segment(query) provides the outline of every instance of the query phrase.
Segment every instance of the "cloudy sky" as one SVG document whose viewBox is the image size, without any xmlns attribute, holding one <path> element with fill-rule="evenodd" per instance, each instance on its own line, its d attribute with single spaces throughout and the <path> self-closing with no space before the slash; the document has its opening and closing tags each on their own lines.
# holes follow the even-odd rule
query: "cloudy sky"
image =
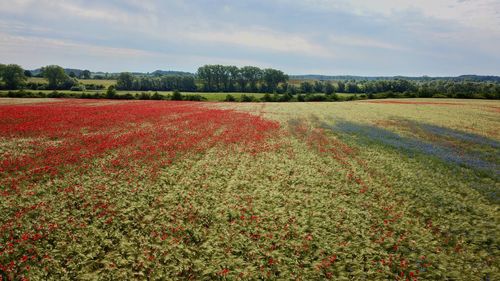
<svg viewBox="0 0 500 281">
<path fill-rule="evenodd" d="M 290 74 L 419 75 L 500 74 L 500 0 L 237 0 L 5 0 L 0 0 L 0 63 L 16 63 L 30 69 L 49 64 L 58 64 L 65 67 L 86 68 L 95 71 L 153 71 L 157 69 L 195 71 L 202 64 L 252 65 L 279 68 Z"/>
</svg>

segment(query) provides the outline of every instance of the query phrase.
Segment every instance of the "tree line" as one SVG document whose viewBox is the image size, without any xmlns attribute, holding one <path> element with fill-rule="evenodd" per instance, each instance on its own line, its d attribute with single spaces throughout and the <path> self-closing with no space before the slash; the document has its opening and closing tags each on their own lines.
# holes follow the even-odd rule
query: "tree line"
<svg viewBox="0 0 500 281">
<path fill-rule="evenodd" d="M 130 73 L 121 73 L 117 79 L 117 90 L 141 90 L 164 91 L 176 90 L 185 91 L 216 92 L 263 92 L 272 93 L 280 91 L 284 92 L 288 80 L 288 76 L 280 70 L 272 69 L 262 69 L 252 66 L 247 66 L 239 68 L 236 66 L 212 65 L 206 65 L 199 68 L 195 76 L 181 75 L 167 75 L 156 77 L 134 75 Z"/>
<path fill-rule="evenodd" d="M 246 66 L 239 68 L 235 66 L 211 65 L 206 65 L 199 68 L 197 72 L 197 77 L 202 84 L 201 91 L 212 92 L 262 92 L 273 93 L 278 91 L 278 87 L 287 84 L 289 77 L 283 71 L 270 68 L 263 69 L 253 66 Z"/>
<path fill-rule="evenodd" d="M 194 92 L 198 90 L 196 84 L 194 76 L 178 75 L 167 75 L 156 77 L 152 77 L 136 76 L 130 73 L 125 72 L 120 74 L 117 78 L 117 83 L 116 88 L 119 90 L 148 91 L 171 91 L 175 90 L 186 91 Z"/>
<path fill-rule="evenodd" d="M 46 79 L 47 83 L 28 82 L 28 78 L 33 76 L 31 72 L 22 68 L 21 66 L 14 64 L 10 64 L 6 65 L 0 64 L 0 88 L 12 90 L 20 89 L 45 90 L 72 90 L 76 91 L 89 90 L 99 90 L 104 89 L 104 86 L 92 84 L 84 85 L 77 80 L 75 73 L 71 72 L 68 75 L 62 67 L 55 65 L 49 65 L 41 68 L 38 77 L 42 77 Z M 84 70 L 79 73 L 81 78 L 86 79 L 90 79 L 90 71 Z"/>
<path fill-rule="evenodd" d="M 302 94 L 325 93 L 327 95 L 334 93 L 339 93 L 362 94 L 369 96 L 369 98 L 386 97 L 403 97 L 442 98 L 446 97 L 451 98 L 477 98 L 500 99 L 500 83 L 490 82 L 457 81 L 445 80 L 435 80 L 427 82 L 418 82 L 400 79 L 393 80 L 361 81 L 317 81 L 311 82 L 307 81 L 301 82 L 298 88 L 292 85 L 288 87 L 288 92 L 293 94 L 297 93 Z"/>
<path fill-rule="evenodd" d="M 279 70 L 269 68 L 264 70 L 254 66 L 241 67 L 218 65 L 206 65 L 199 68 L 196 75 L 168 74 L 151 76 L 136 75 L 124 72 L 118 75 L 117 79 L 116 90 L 129 91 L 171 91 L 175 90 L 189 92 L 251 92 L 274 93 L 284 95 L 278 100 L 283 101 L 300 94 L 308 95 L 321 93 L 327 96 L 331 96 L 336 93 L 345 93 L 365 95 L 369 98 L 386 97 L 432 97 L 500 99 L 500 83 L 480 81 L 461 81 L 443 80 L 415 81 L 403 79 L 377 80 L 358 81 L 354 80 L 338 81 L 302 81 L 298 83 L 289 83 L 289 76 Z M 47 83 L 28 82 L 27 78 L 31 76 L 30 72 L 15 64 L 0 65 L 0 89 L 63 90 L 83 91 L 88 90 L 104 90 L 104 85 L 82 84 L 70 72 L 69 76 L 61 66 L 51 65 L 41 68 L 40 75 L 46 79 Z M 81 71 L 80 76 L 90 78 L 90 71 Z M 320 99 L 317 94 L 313 99 Z"/>
</svg>

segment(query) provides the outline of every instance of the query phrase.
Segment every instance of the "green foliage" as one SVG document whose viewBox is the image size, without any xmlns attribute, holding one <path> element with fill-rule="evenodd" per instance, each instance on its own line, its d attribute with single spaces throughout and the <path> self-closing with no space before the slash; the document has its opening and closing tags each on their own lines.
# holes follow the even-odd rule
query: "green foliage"
<svg viewBox="0 0 500 281">
<path fill-rule="evenodd" d="M 151 97 L 152 100 L 162 100 L 163 98 L 163 96 L 161 95 L 156 91 Z"/>
<path fill-rule="evenodd" d="M 249 91 L 257 91 L 259 85 L 262 92 L 272 93 L 278 91 L 278 87 L 279 85 L 288 81 L 288 76 L 283 73 L 282 71 L 273 69 L 266 69 L 262 70 L 256 67 L 246 66 L 240 69 L 235 66 L 211 65 L 206 65 L 199 68 L 197 72 L 197 77 L 203 84 L 202 89 L 203 91 L 230 92 L 237 90 L 242 92 Z"/>
<path fill-rule="evenodd" d="M 69 85 L 69 89 L 70 88 L 75 84 L 73 80 L 67 75 L 62 67 L 55 65 L 50 65 L 42 68 L 41 71 L 42 76 L 48 80 L 48 88 L 51 89 L 55 89 L 53 90 L 60 88 L 64 84 Z"/>
<path fill-rule="evenodd" d="M 110 85 L 107 90 L 106 93 L 106 98 L 111 99 L 115 98 L 116 96 L 116 90 L 114 85 Z"/>
<path fill-rule="evenodd" d="M 131 73 L 123 72 L 121 72 L 117 80 L 117 84 L 116 85 L 117 89 L 122 90 L 131 90 L 134 82 L 134 78 L 132 74 Z"/>
<path fill-rule="evenodd" d="M 243 102 L 255 102 L 256 100 L 253 96 L 249 95 L 247 95 L 243 94 L 240 98 L 240 101 Z"/>
<path fill-rule="evenodd" d="M 236 98 L 232 95 L 229 94 L 225 97 L 224 101 L 229 102 L 235 102 L 236 100 Z"/>
<path fill-rule="evenodd" d="M 91 72 L 89 70 L 85 70 L 81 72 L 80 78 L 83 79 L 90 79 L 91 77 Z"/>
<path fill-rule="evenodd" d="M 171 100 L 175 100 L 179 101 L 183 100 L 184 97 L 183 96 L 178 90 L 176 90 L 172 93 Z"/>
<path fill-rule="evenodd" d="M 194 94 L 196 95 L 184 95 L 184 98 L 183 99 L 187 101 L 204 101 L 208 100 L 204 97 L 198 94 Z"/>
<path fill-rule="evenodd" d="M 326 95 L 330 95 L 334 94 L 335 90 L 335 88 L 331 82 L 327 82 L 324 87 L 324 91 Z"/>
<path fill-rule="evenodd" d="M 24 86 L 25 83 L 27 79 L 24 73 L 24 70 L 18 65 L 12 64 L 8 64 L 10 65 L 0 65 L 0 80 L 3 80 L 6 89 L 17 89 L 23 86 Z"/>
</svg>

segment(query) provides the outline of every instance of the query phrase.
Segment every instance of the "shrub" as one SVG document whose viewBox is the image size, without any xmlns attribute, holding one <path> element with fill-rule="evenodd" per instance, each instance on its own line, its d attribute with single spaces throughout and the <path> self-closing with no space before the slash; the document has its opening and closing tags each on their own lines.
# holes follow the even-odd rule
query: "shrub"
<svg viewBox="0 0 500 281">
<path fill-rule="evenodd" d="M 207 100 L 206 98 L 198 94 L 194 95 L 186 95 L 184 96 L 184 100 L 191 101 L 203 101 Z"/>
<path fill-rule="evenodd" d="M 255 97 L 253 96 L 245 95 L 245 94 L 240 97 L 241 102 L 253 102 L 255 101 Z"/>
<path fill-rule="evenodd" d="M 268 93 L 266 93 L 261 99 L 261 101 L 266 102 L 270 102 L 275 101 L 272 96 Z"/>
<path fill-rule="evenodd" d="M 321 95 L 308 95 L 305 97 L 305 101 L 308 102 L 326 101 L 328 100 L 327 96 Z"/>
<path fill-rule="evenodd" d="M 226 96 L 224 101 L 229 102 L 235 102 L 236 100 L 237 99 L 233 96 L 229 94 L 227 95 Z"/>
<path fill-rule="evenodd" d="M 177 90 L 176 90 L 172 93 L 171 100 L 179 100 L 177 101 L 183 100 L 183 95 Z"/>
<path fill-rule="evenodd" d="M 277 100 L 277 101 L 282 102 L 288 102 L 292 100 L 293 96 L 291 94 L 287 93 L 280 95 Z"/>
<path fill-rule="evenodd" d="M 152 100 L 162 100 L 163 98 L 164 97 L 157 92 L 155 92 L 151 97 Z"/>
<path fill-rule="evenodd" d="M 116 90 L 114 85 L 110 85 L 107 90 L 106 94 L 106 98 L 112 99 L 116 97 Z"/>
<path fill-rule="evenodd" d="M 151 99 L 151 95 L 149 93 L 143 92 L 139 95 L 138 99 L 143 100 L 149 100 Z"/>
<path fill-rule="evenodd" d="M 73 86 L 69 89 L 72 91 L 85 91 L 86 89 L 84 85 L 82 84 L 77 85 Z"/>
<path fill-rule="evenodd" d="M 47 95 L 47 97 L 52 98 L 63 98 L 64 96 L 64 94 L 56 91 L 55 89 L 54 91 L 53 91 Z"/>
</svg>

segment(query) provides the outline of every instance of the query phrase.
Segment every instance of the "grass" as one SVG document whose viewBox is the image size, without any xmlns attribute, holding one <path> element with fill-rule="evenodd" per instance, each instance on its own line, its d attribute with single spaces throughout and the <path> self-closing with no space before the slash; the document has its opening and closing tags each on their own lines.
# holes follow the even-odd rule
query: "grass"
<svg viewBox="0 0 500 281">
<path fill-rule="evenodd" d="M 23 104 L 27 99 L 1 99 L 0 104 L 0 154 L 3 158 L 0 174 L 0 225 L 4 231 L 0 232 L 0 276 L 50 280 L 73 279 L 236 280 L 496 280 L 500 277 L 498 257 L 499 179 L 499 101 L 407 99 L 334 103 L 209 103 L 158 101 L 57 100 L 57 102 Z"/>
<path fill-rule="evenodd" d="M 77 80 L 85 85 L 93 84 L 98 85 L 102 85 L 106 88 L 110 86 L 111 85 L 116 85 L 116 80 L 93 79 L 92 79 L 79 79 Z M 45 78 L 37 77 L 29 77 L 27 81 L 29 82 L 38 83 L 47 84 L 47 80 Z"/>
</svg>

